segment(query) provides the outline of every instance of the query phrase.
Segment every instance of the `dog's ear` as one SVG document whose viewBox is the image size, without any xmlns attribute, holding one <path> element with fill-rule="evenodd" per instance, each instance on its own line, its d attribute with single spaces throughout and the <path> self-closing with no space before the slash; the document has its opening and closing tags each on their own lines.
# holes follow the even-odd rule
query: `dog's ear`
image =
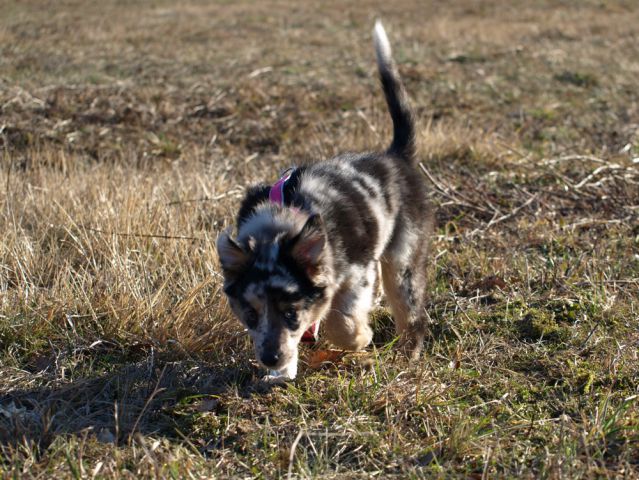
<svg viewBox="0 0 639 480">
<path fill-rule="evenodd" d="M 311 278 L 315 277 L 319 272 L 325 248 L 326 238 L 321 217 L 317 214 L 313 214 L 307 220 L 300 233 L 293 238 L 291 242 L 291 255 L 306 271 Z"/>
<path fill-rule="evenodd" d="M 217 249 L 221 265 L 226 275 L 227 274 L 237 274 L 246 266 L 251 255 L 247 252 L 234 240 L 230 237 L 229 233 L 225 231 L 220 234 L 217 241 Z"/>
</svg>

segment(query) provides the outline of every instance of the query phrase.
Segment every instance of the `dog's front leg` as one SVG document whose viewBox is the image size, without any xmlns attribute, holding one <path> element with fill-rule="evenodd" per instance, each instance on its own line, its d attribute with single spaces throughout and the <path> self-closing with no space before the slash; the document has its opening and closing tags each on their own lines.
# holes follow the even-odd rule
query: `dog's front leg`
<svg viewBox="0 0 639 480">
<path fill-rule="evenodd" d="M 270 383 L 283 383 L 294 380 L 296 378 L 298 366 L 298 352 L 296 349 L 290 361 L 279 370 L 268 370 L 268 374 L 263 377 L 263 381 Z"/>
</svg>

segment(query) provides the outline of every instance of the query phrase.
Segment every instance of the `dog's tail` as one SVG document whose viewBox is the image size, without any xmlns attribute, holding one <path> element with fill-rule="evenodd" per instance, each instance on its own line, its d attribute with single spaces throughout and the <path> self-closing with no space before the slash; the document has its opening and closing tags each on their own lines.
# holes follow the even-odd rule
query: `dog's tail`
<svg viewBox="0 0 639 480">
<path fill-rule="evenodd" d="M 406 91 L 401 81 L 397 67 L 393 59 L 389 40 L 381 22 L 377 20 L 375 24 L 373 35 L 379 73 L 388 108 L 392 119 L 394 132 L 392 142 L 388 150 L 389 153 L 397 155 L 411 162 L 414 160 L 416 147 L 415 121 Z"/>
</svg>

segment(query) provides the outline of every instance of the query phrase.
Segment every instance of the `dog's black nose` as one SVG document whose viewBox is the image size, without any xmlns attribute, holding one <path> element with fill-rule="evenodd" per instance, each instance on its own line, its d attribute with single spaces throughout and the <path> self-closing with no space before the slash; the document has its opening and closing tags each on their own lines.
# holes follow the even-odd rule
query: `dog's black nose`
<svg viewBox="0 0 639 480">
<path fill-rule="evenodd" d="M 261 360 L 264 365 L 268 367 L 273 367 L 277 364 L 280 359 L 280 354 L 277 352 L 272 351 L 268 351 L 261 354 Z"/>
</svg>

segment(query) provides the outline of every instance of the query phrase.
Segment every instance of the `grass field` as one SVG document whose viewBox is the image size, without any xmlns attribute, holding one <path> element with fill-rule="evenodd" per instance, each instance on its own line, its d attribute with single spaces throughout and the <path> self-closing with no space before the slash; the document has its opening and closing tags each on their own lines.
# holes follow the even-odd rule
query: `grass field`
<svg viewBox="0 0 639 480">
<path fill-rule="evenodd" d="M 497 478 L 638 478 L 639 468 L 639 4 L 630 0 L 453 1 L 339 2 L 251 1 L 7 1 L 0 3 L 0 467 L 6 478 L 280 478 Z M 428 309 L 432 324 L 422 360 L 411 365 L 393 349 L 392 321 L 383 305 L 374 311 L 375 347 L 322 368 L 302 365 L 299 379 L 285 387 L 265 388 L 247 337 L 225 306 L 214 242 L 220 231 L 230 225 L 245 187 L 259 180 L 274 181 L 284 167 L 325 158 L 343 150 L 384 149 L 390 141 L 390 123 L 376 77 L 370 30 L 376 17 L 383 18 L 420 122 L 420 170 L 437 210 Z"/>
</svg>

